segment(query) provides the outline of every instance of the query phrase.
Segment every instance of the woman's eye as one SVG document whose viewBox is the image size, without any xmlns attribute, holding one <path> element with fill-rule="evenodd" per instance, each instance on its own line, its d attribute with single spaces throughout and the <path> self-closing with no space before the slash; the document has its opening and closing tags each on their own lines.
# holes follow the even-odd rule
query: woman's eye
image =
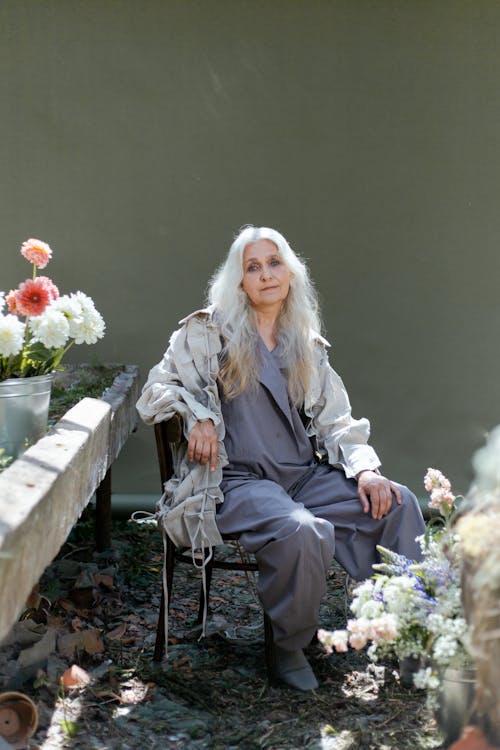
<svg viewBox="0 0 500 750">
<path fill-rule="evenodd" d="M 258 264 L 250 264 L 247 268 L 247 272 L 253 272 L 259 270 L 259 268 Z"/>
<path fill-rule="evenodd" d="M 272 259 L 270 264 L 273 266 L 277 266 L 281 265 L 281 263 L 280 259 L 276 258 L 277 259 Z"/>
</svg>

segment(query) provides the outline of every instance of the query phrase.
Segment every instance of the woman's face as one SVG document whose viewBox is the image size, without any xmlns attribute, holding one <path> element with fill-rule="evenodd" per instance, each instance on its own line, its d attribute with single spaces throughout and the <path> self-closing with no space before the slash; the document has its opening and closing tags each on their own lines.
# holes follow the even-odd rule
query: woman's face
<svg viewBox="0 0 500 750">
<path fill-rule="evenodd" d="M 288 295 L 290 284 L 291 272 L 280 256 L 277 246 L 271 241 L 267 239 L 261 239 L 255 242 L 249 243 L 245 248 L 243 258 L 243 278 L 241 284 L 249 299 L 252 306 L 257 310 L 271 312 L 274 308 L 278 311 Z"/>
</svg>

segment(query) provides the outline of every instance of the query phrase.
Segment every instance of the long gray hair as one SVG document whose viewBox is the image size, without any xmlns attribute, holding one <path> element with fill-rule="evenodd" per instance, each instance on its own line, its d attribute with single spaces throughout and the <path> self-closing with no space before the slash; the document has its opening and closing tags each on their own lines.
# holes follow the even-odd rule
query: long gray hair
<svg viewBox="0 0 500 750">
<path fill-rule="evenodd" d="M 226 399 L 233 398 L 248 388 L 257 388 L 259 365 L 256 331 L 256 318 L 246 293 L 242 288 L 244 251 L 247 245 L 262 239 L 269 240 L 275 244 L 283 261 L 291 272 L 290 289 L 287 297 L 283 304 L 275 333 L 282 352 L 287 374 L 289 394 L 295 405 L 301 405 L 312 374 L 313 364 L 313 338 L 321 329 L 317 296 L 305 265 L 278 231 L 270 228 L 247 226 L 235 238 L 225 260 L 212 277 L 208 290 L 208 301 L 216 307 L 216 315 L 225 342 L 219 376 Z"/>
</svg>

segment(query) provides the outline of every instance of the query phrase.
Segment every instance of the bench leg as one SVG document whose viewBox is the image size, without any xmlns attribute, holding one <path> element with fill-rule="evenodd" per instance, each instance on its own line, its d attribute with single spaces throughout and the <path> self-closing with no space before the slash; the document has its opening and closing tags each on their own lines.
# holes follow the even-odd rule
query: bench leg
<svg viewBox="0 0 500 750">
<path fill-rule="evenodd" d="M 112 524 L 111 517 L 111 466 L 108 470 L 96 491 L 96 517 L 95 526 L 96 548 L 99 553 L 111 547 L 111 528 Z"/>
</svg>

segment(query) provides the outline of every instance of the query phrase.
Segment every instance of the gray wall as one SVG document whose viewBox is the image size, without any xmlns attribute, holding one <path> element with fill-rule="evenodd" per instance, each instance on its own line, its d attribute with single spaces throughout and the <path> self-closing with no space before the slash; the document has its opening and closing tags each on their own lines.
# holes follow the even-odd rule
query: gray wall
<svg viewBox="0 0 500 750">
<path fill-rule="evenodd" d="M 144 376 L 161 355 L 176 321 L 202 302 L 207 277 L 222 258 L 234 232 L 245 222 L 277 226 L 309 261 L 322 298 L 327 335 L 333 344 L 333 361 L 348 386 L 355 415 L 371 417 L 373 440 L 388 473 L 423 494 L 422 477 L 428 465 L 447 472 L 458 490 L 466 490 L 470 477 L 470 455 L 500 418 L 498 322 L 500 151 L 500 2 L 282 0 L 4 0 L 0 6 L 1 124 L 1 290 L 16 285 L 29 270 L 16 249 L 30 235 L 51 243 L 55 257 L 47 271 L 65 292 L 81 289 L 92 295 L 108 324 L 103 343 L 73 351 L 72 361 L 120 361 L 140 364 Z M 142 427 L 127 445 L 115 469 L 115 492 L 155 493 L 158 485 L 151 431 Z"/>
</svg>

